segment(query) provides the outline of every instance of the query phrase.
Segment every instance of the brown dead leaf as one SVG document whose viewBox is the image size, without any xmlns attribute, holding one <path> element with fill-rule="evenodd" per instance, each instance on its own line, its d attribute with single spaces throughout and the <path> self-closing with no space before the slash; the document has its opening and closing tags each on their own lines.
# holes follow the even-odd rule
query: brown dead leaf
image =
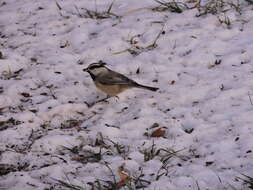
<svg viewBox="0 0 253 190">
<path fill-rule="evenodd" d="M 123 163 L 118 169 L 118 174 L 121 180 L 118 182 L 116 184 L 117 187 L 121 187 L 125 185 L 126 185 L 127 180 L 131 177 L 129 175 L 125 170 L 125 163 Z"/>
<path fill-rule="evenodd" d="M 124 180 L 122 180 L 116 183 L 116 187 L 122 187 L 126 185 L 126 181 Z"/>
<path fill-rule="evenodd" d="M 84 159 L 85 158 L 81 156 L 78 156 L 70 158 L 75 161 L 83 161 Z"/>
<path fill-rule="evenodd" d="M 125 170 L 125 163 L 123 163 L 118 169 L 118 173 L 121 180 L 125 180 L 129 178 L 129 176 L 127 172 Z"/>
<path fill-rule="evenodd" d="M 165 134 L 166 130 L 162 128 L 159 128 L 155 130 L 151 133 L 151 137 L 163 137 Z"/>
</svg>

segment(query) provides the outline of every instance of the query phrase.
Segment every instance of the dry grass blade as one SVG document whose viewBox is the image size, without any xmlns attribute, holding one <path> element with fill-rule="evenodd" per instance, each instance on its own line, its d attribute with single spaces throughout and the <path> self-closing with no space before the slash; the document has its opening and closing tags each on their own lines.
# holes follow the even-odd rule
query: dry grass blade
<svg viewBox="0 0 253 190">
<path fill-rule="evenodd" d="M 6 129 L 10 127 L 14 127 L 13 126 L 21 124 L 22 122 L 18 120 L 15 120 L 15 119 L 11 117 L 12 118 L 7 119 L 9 120 L 0 121 L 0 131 Z M 2 109 L 1 107 L 0 109 Z"/>
<path fill-rule="evenodd" d="M 199 10 L 199 14 L 196 15 L 197 17 L 202 16 L 207 14 L 211 14 L 216 15 L 214 14 L 224 13 L 232 9 L 233 9 L 240 14 L 241 14 L 241 9 L 239 1 L 236 4 L 232 2 L 220 0 L 208 0 L 204 5 L 200 6 L 199 7 L 198 12 Z"/>
<path fill-rule="evenodd" d="M 231 30 L 231 22 L 229 17 L 224 14 L 225 15 L 219 16 L 218 15 L 218 19 L 221 24 L 225 24 L 229 30 L 230 28 Z"/>
<path fill-rule="evenodd" d="M 250 93 L 249 91 L 248 94 L 249 100 L 252 106 L 253 106 L 253 104 Z"/>
<path fill-rule="evenodd" d="M 108 169 L 110 171 L 111 175 L 113 178 L 113 183 L 116 184 L 117 183 L 115 174 L 114 173 L 112 169 L 106 161 L 104 164 Z"/>
<path fill-rule="evenodd" d="M 152 43 L 149 45 L 145 46 L 141 46 L 137 45 L 137 44 L 134 40 L 133 42 L 133 38 L 143 36 L 141 35 L 137 35 L 133 36 L 130 40 L 127 41 L 130 43 L 131 47 L 121 51 L 115 52 L 112 54 L 115 55 L 120 54 L 125 52 L 129 52 L 131 55 L 136 56 L 137 56 L 143 52 L 149 51 L 154 49 L 158 46 L 157 42 L 159 38 L 160 38 L 162 34 L 165 34 L 165 31 L 163 31 L 163 26 L 162 28 L 159 32 L 155 39 L 154 39 L 153 43 Z"/>
<path fill-rule="evenodd" d="M 166 154 L 162 156 L 161 157 L 161 162 L 166 163 L 167 163 L 168 160 L 173 157 L 176 157 L 182 160 L 183 161 L 187 161 L 188 159 L 188 158 L 184 156 L 178 155 L 178 153 L 186 149 L 176 150 L 178 151 L 171 149 L 164 149 L 162 148 L 158 150 L 157 153 L 157 154 L 161 154 L 159 153 L 163 152 Z"/>
<path fill-rule="evenodd" d="M 173 1 L 171 2 L 165 2 L 157 0 L 153 0 L 161 5 L 157 6 L 159 7 L 155 7 L 150 10 L 161 12 L 165 11 L 169 11 L 177 13 L 182 13 L 184 8 L 188 8 L 185 4 Z"/>
<path fill-rule="evenodd" d="M 164 29 L 163 31 L 164 27 L 164 25 L 161 30 L 160 30 L 153 43 L 146 47 L 144 48 L 147 49 L 151 49 L 149 48 L 153 49 L 157 47 L 158 46 L 157 42 L 161 35 L 164 34 Z"/>
<path fill-rule="evenodd" d="M 114 0 L 109 6 L 107 12 L 108 13 L 110 13 L 114 3 Z"/>
<path fill-rule="evenodd" d="M 56 1 L 55 0 L 56 5 L 59 10 L 63 10 L 62 9 L 58 2 Z"/>
<path fill-rule="evenodd" d="M 246 184 L 247 184 L 250 189 L 253 189 L 253 177 L 251 177 L 245 174 L 240 174 L 244 177 L 246 178 L 236 177 L 236 178 L 242 181 Z"/>
<path fill-rule="evenodd" d="M 76 5 L 74 6 L 77 12 L 77 14 L 81 19 L 83 17 L 81 13 L 79 11 L 78 7 Z"/>
<path fill-rule="evenodd" d="M 59 183 L 57 184 L 65 188 L 72 190 L 84 190 L 84 188 L 80 186 L 69 183 L 61 180 L 55 179 L 53 179 Z"/>
<path fill-rule="evenodd" d="M 116 14 L 111 12 L 114 2 L 114 0 L 109 6 L 107 10 L 101 11 L 99 12 L 96 8 L 95 12 L 94 10 L 90 10 L 86 8 L 81 8 L 81 9 L 86 11 L 82 13 L 81 13 L 79 8 L 76 5 L 75 8 L 77 12 L 77 15 L 81 18 L 88 18 L 95 19 L 99 20 L 97 19 L 102 19 L 115 18 L 120 20 L 121 16 L 116 15 Z"/>
<path fill-rule="evenodd" d="M 194 182 L 196 182 L 197 190 L 200 190 L 199 184 L 197 180 Z"/>
</svg>

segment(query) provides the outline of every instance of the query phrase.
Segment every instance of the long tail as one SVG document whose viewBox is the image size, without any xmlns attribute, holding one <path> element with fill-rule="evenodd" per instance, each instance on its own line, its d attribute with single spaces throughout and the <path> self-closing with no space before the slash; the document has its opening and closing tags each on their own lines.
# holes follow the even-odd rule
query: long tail
<svg viewBox="0 0 253 190">
<path fill-rule="evenodd" d="M 153 91 L 157 91 L 159 88 L 147 86 L 138 84 L 136 86 L 137 88 L 141 88 Z"/>
</svg>

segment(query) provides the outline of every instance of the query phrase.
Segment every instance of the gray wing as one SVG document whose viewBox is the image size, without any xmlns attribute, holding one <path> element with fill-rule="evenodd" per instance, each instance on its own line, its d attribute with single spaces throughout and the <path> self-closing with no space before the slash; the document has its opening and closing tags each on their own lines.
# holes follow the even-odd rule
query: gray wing
<svg viewBox="0 0 253 190">
<path fill-rule="evenodd" d="M 105 85 L 117 85 L 115 84 L 123 85 L 125 84 L 130 85 L 134 85 L 134 87 L 137 83 L 134 81 L 119 73 L 112 71 L 110 71 L 110 73 L 105 74 L 107 75 L 102 75 L 98 77 L 97 76 L 97 80 L 101 83 Z"/>
</svg>

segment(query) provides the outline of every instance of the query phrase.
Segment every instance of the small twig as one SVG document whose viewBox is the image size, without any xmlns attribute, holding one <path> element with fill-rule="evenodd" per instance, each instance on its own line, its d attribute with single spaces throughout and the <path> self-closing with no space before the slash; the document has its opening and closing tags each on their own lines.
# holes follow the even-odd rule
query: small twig
<svg viewBox="0 0 253 190">
<path fill-rule="evenodd" d="M 56 5 L 59 10 L 63 10 L 62 9 L 58 2 L 56 1 L 55 0 Z"/>
<path fill-rule="evenodd" d="M 128 52 L 129 49 L 127 49 L 120 51 L 112 53 L 115 55 L 123 53 Z"/>
<path fill-rule="evenodd" d="M 51 88 L 54 86 L 52 85 L 48 85 L 46 86 L 49 90 L 50 94 L 53 98 L 53 99 L 57 99 L 57 98 L 54 94 Z"/>
<path fill-rule="evenodd" d="M 79 17 L 82 18 L 83 17 L 79 10 L 77 6 L 76 5 L 74 6 L 76 10 Z"/>
<path fill-rule="evenodd" d="M 159 32 L 158 35 L 157 35 L 152 43 L 146 46 L 139 46 L 135 44 L 133 39 L 136 37 L 139 37 L 143 35 L 143 34 L 136 35 L 134 36 L 129 40 L 127 41 L 130 43 L 131 47 L 121 51 L 115 52 L 113 53 L 114 55 L 119 54 L 126 52 L 128 52 L 134 56 L 136 56 L 142 53 L 142 52 L 149 51 L 154 49 L 158 46 L 157 41 L 163 33 L 164 34 L 166 33 L 163 31 L 164 27 L 164 24 L 162 28 Z"/>
<path fill-rule="evenodd" d="M 197 190 L 200 190 L 199 184 L 197 180 L 195 180 L 197 188 Z"/>
<path fill-rule="evenodd" d="M 107 124 L 105 124 L 106 127 L 110 127 L 120 129 L 120 127 L 118 126 Z"/>
<path fill-rule="evenodd" d="M 116 14 L 111 12 L 114 2 L 114 0 L 109 6 L 107 9 L 108 10 L 100 11 L 100 13 L 97 9 L 96 1 L 95 4 L 95 11 L 87 9 L 88 8 L 82 8 L 86 11 L 83 13 L 82 13 L 78 10 L 81 10 L 76 6 L 75 5 L 76 12 L 77 10 L 77 15 L 81 18 L 89 18 L 99 20 L 97 19 L 102 19 L 115 18 L 119 20 L 120 20 L 122 16 L 116 15 Z"/>
<path fill-rule="evenodd" d="M 55 157 L 61 160 L 65 163 L 68 163 L 67 160 L 66 160 L 58 155 L 52 155 L 50 156 Z M 69 180 L 68 179 L 68 181 L 69 181 Z"/>
<path fill-rule="evenodd" d="M 157 7 L 153 7 L 151 10 L 160 12 L 169 10 L 169 11 L 178 13 L 182 13 L 184 8 L 189 9 L 190 9 L 185 3 L 179 2 L 175 2 L 174 0 L 171 2 L 165 2 L 158 0 L 153 0 L 159 4 L 159 6 Z"/>
<path fill-rule="evenodd" d="M 153 46 L 154 48 L 158 46 L 157 43 L 156 43 L 158 39 L 159 39 L 162 34 L 164 34 L 164 29 L 163 31 L 164 28 L 164 24 L 162 28 L 156 37 L 153 43 L 153 44 L 150 45 L 150 47 Z"/>
<path fill-rule="evenodd" d="M 66 188 L 73 190 L 84 190 L 84 188 L 80 186 L 69 183 L 58 179 L 52 178 L 54 180 L 59 184 L 57 185 L 60 185 Z"/>
<path fill-rule="evenodd" d="M 253 107 L 253 103 L 249 92 L 248 91 L 248 96 L 251 104 Z"/>
<path fill-rule="evenodd" d="M 114 1 L 112 1 L 112 2 L 109 6 L 107 10 L 107 13 L 110 13 L 114 3 Z"/>
<path fill-rule="evenodd" d="M 103 164 L 107 167 L 111 174 L 112 175 L 114 184 L 116 184 L 117 183 L 115 174 L 113 172 L 111 168 L 108 164 L 109 163 L 106 162 Z"/>
<path fill-rule="evenodd" d="M 246 185 L 247 183 L 252 190 L 253 187 L 253 177 L 249 176 L 245 174 L 241 174 L 243 173 L 240 174 L 245 178 L 240 177 L 236 177 L 236 179 L 242 180 Z"/>
<path fill-rule="evenodd" d="M 50 87 L 49 89 L 50 93 L 53 98 L 53 99 L 57 99 L 57 98 L 53 93 Z"/>
</svg>

